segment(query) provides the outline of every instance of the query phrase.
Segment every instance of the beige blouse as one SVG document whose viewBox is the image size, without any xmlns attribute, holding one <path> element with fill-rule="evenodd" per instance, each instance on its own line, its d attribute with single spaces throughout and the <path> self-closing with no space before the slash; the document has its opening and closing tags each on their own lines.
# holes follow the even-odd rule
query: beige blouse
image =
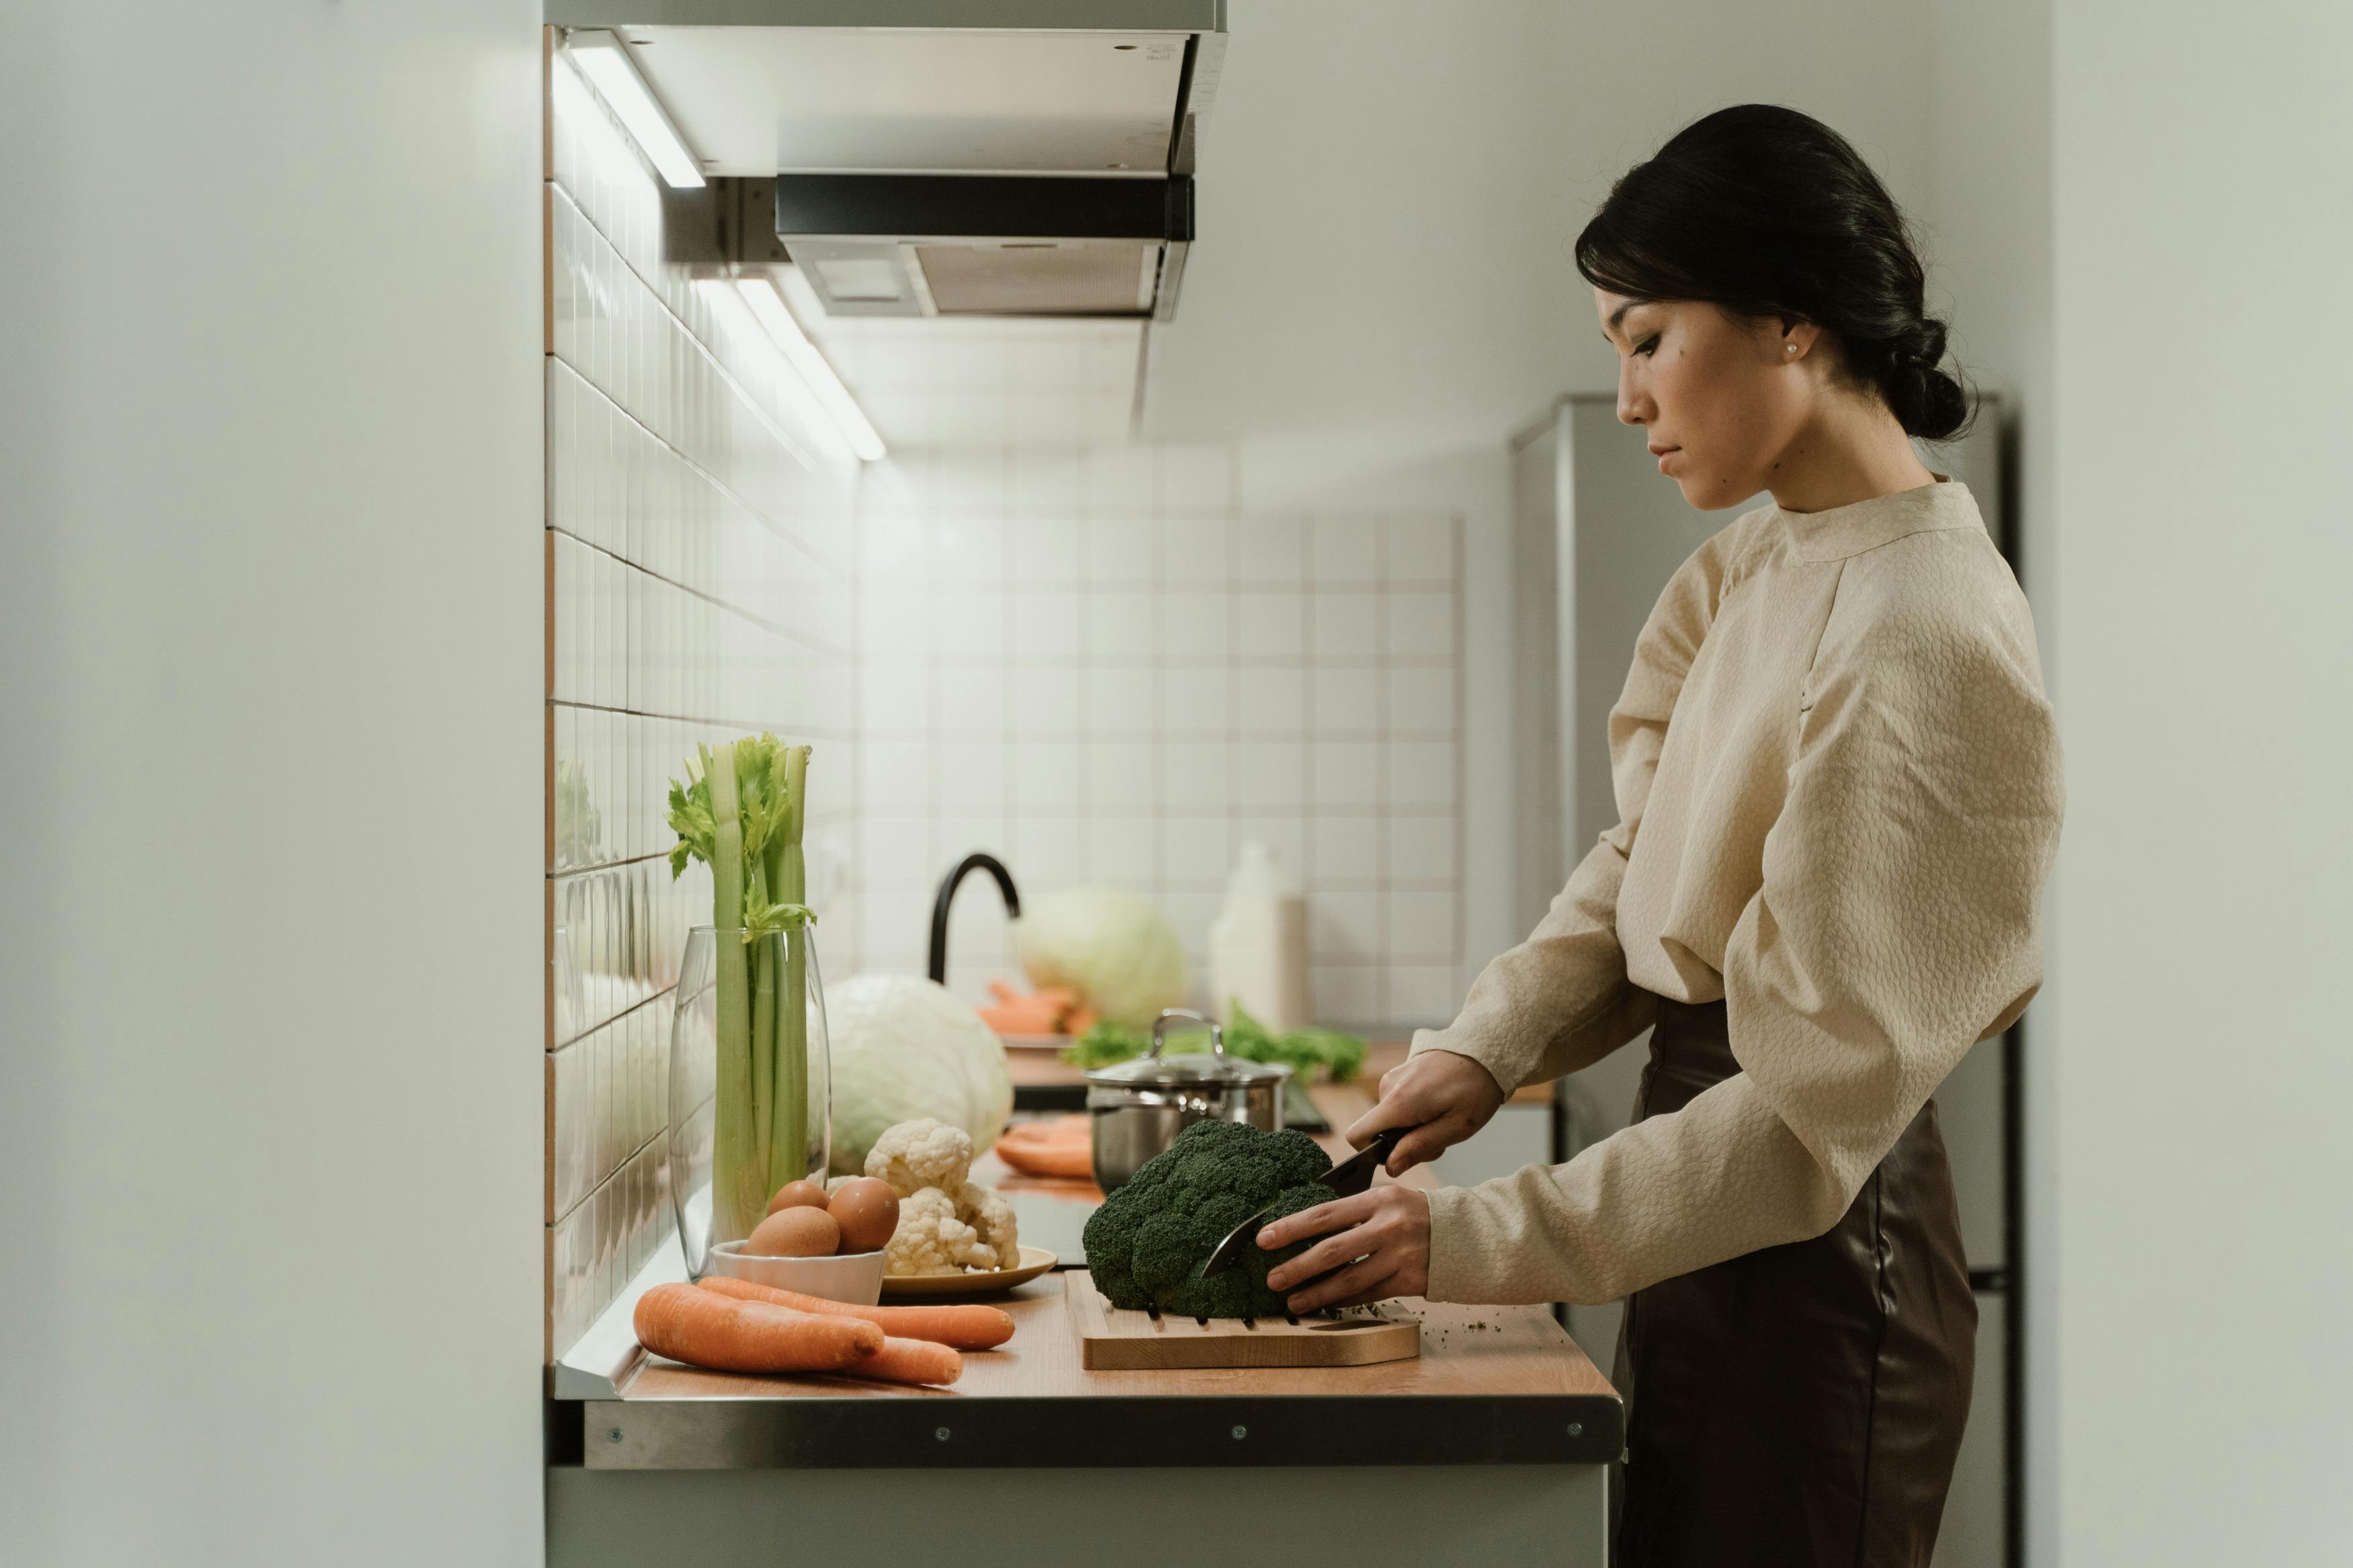
<svg viewBox="0 0 2353 1568">
<path fill-rule="evenodd" d="M 1692 1003 L 1725 999 L 1737 1075 L 1585 1151 L 1568 1163 L 1431 1194 L 1430 1298 L 1461 1302 L 1608 1301 L 1664 1278 L 1828 1230 L 1930 1094 L 1973 1044 L 2008 1027 L 2040 985 L 2038 901 L 2063 814 L 2060 758 L 2027 605 L 1963 484 L 1943 482 L 1819 513 L 1750 511 L 1701 547 L 1672 577 L 1645 626 L 1609 730 L 1620 822 L 1588 853 L 1530 938 L 1483 970 L 1453 1025 L 1417 1035 L 1413 1050 L 1451 1050 L 1481 1061 L 1506 1090 L 1588 1067 L 1648 1026 L 1653 994 Z"/>
</svg>

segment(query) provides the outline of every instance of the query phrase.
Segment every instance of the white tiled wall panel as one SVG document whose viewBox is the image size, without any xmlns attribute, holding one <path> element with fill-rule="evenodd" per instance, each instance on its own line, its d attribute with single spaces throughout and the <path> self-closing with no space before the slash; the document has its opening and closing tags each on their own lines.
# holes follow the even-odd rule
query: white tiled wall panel
<svg viewBox="0 0 2353 1568">
<path fill-rule="evenodd" d="M 971 849 L 998 853 L 1029 894 L 1085 882 L 1129 887 L 1159 903 L 1192 949 L 1198 973 L 1229 867 L 1245 839 L 1269 841 L 1310 894 L 1315 1008 L 1326 1021 L 1386 1029 L 1451 1017 L 1461 988 L 1460 525 L 1447 516 L 1253 516 L 1238 504 L 1232 461 L 1224 447 L 1141 446 L 918 451 L 871 470 L 858 507 L 859 960 L 868 967 L 921 971 L 936 878 Z M 1004 916 L 983 884 L 959 900 L 950 935 L 951 984 L 976 999 L 1013 968 Z"/>
<path fill-rule="evenodd" d="M 967 318 L 834 318 L 806 310 L 803 317 L 831 363 L 856 389 L 862 406 L 883 431 L 919 432 L 925 445 L 1008 447 L 1057 441 L 1073 445 L 1120 444 L 1129 437 L 1143 345 L 1143 323 L 1129 320 Z"/>
<path fill-rule="evenodd" d="M 566 1349 L 650 1254 L 670 1221 L 661 1181 L 670 992 L 688 928 L 710 921 L 709 874 L 698 866 L 674 882 L 668 863 L 667 789 L 696 746 L 764 728 L 811 745 L 810 893 L 825 936 L 858 927 L 846 872 L 853 832 L 852 467 L 797 377 L 731 309 L 661 262 L 659 195 L 636 153 L 560 61 L 555 67 L 548 210 L 551 351 L 547 363 L 550 992 L 547 1201 L 550 1352 Z"/>
</svg>

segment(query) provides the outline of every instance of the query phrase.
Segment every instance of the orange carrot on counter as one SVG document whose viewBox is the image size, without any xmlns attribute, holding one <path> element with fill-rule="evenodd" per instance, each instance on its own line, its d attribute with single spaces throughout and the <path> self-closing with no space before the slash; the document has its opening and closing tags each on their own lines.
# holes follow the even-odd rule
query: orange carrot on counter
<svg viewBox="0 0 2353 1568">
<path fill-rule="evenodd" d="M 850 1316 L 803 1314 L 761 1301 L 738 1300 L 683 1284 L 663 1284 L 648 1290 L 636 1306 L 633 1323 L 640 1344 L 656 1354 L 711 1370 L 762 1373 L 838 1371 L 864 1363 L 882 1353 L 887 1339 L 880 1326 Z"/>
<path fill-rule="evenodd" d="M 1092 1008 L 1082 1004 L 1077 993 L 1065 986 L 1046 986 L 1028 994 L 1019 993 L 1003 982 L 990 982 L 990 988 L 997 998 L 997 1005 L 979 1007 L 980 1016 L 997 1034 L 1019 1036 L 1083 1035 L 1093 1026 L 1098 1016 Z"/>
<path fill-rule="evenodd" d="M 1014 1320 L 1001 1310 L 978 1304 L 928 1306 L 867 1306 L 840 1303 L 725 1276 L 711 1275 L 701 1280 L 701 1289 L 727 1297 L 804 1312 L 848 1317 L 876 1325 L 886 1334 L 927 1342 L 958 1350 L 987 1350 L 1003 1344 L 1014 1336 Z"/>
<path fill-rule="evenodd" d="M 961 1376 L 964 1360 L 956 1351 L 942 1344 L 923 1340 L 893 1337 L 885 1339 L 883 1351 L 841 1369 L 843 1375 L 908 1384 L 943 1385 L 955 1384 Z"/>
<path fill-rule="evenodd" d="M 1017 1126 L 1001 1134 L 994 1146 L 998 1157 L 1011 1168 L 1034 1175 L 1090 1179 L 1092 1175 L 1091 1131 L 1084 1117 L 1074 1129 L 1053 1123 L 1033 1131 L 1028 1126 Z"/>
</svg>

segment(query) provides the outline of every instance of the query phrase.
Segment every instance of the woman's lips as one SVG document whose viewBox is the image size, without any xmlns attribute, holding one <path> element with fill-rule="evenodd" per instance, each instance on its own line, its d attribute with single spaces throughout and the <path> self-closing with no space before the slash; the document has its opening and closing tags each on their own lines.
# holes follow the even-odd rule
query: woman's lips
<svg viewBox="0 0 2353 1568">
<path fill-rule="evenodd" d="M 1668 466 L 1671 460 L 1680 456 L 1682 448 L 1673 447 L 1649 448 L 1657 458 L 1659 469 L 1662 474 L 1668 472 Z"/>
</svg>

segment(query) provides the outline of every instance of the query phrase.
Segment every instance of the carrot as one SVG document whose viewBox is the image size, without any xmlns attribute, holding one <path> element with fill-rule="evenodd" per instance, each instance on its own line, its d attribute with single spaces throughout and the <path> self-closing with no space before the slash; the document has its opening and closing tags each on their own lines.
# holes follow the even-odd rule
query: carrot
<svg viewBox="0 0 2353 1568">
<path fill-rule="evenodd" d="M 999 1309 L 976 1304 L 911 1307 L 862 1306 L 836 1302 L 729 1277 L 712 1275 L 700 1281 L 702 1289 L 726 1297 L 802 1311 L 854 1318 L 876 1325 L 884 1332 L 904 1338 L 925 1341 L 960 1350 L 987 1350 L 1004 1343 L 1014 1335 L 1012 1317 Z"/>
<path fill-rule="evenodd" d="M 879 1326 L 849 1317 L 805 1315 L 757 1301 L 736 1300 L 682 1284 L 663 1284 L 648 1290 L 636 1306 L 633 1322 L 640 1344 L 656 1354 L 712 1370 L 764 1373 L 839 1370 L 871 1359 L 882 1352 L 887 1339 Z"/>
<path fill-rule="evenodd" d="M 1021 1124 L 1006 1130 L 995 1145 L 998 1156 L 1014 1168 L 1031 1174 L 1086 1179 L 1092 1175 L 1091 1121 L 1081 1115 L 1062 1118 L 1051 1122 Z"/>
<path fill-rule="evenodd" d="M 1069 1009 L 1074 1000 L 1069 992 L 1052 988 L 1029 994 L 1019 994 L 1002 982 L 989 983 L 998 1001 L 996 1006 L 979 1008 L 983 1019 L 1000 1034 L 1050 1034 L 1056 1032 L 1057 1020 Z"/>
<path fill-rule="evenodd" d="M 1083 1112 L 1054 1118 L 1050 1121 L 1018 1123 L 1008 1127 L 1000 1136 L 1000 1142 L 1008 1139 L 1029 1142 L 1090 1142 L 1092 1135 L 1092 1118 Z"/>
<path fill-rule="evenodd" d="M 1084 1138 L 1017 1138 L 1009 1134 L 998 1140 L 995 1151 L 1007 1165 L 1029 1174 L 1083 1179 L 1092 1177 L 1091 1140 Z"/>
<path fill-rule="evenodd" d="M 964 1360 L 955 1350 L 935 1342 L 909 1338 L 886 1338 L 882 1351 L 841 1370 L 847 1374 L 863 1378 L 919 1384 L 952 1384 L 960 1379 Z"/>
<path fill-rule="evenodd" d="M 998 1005 L 977 1009 L 986 1022 L 1000 1035 L 1084 1035 L 1097 1020 L 1093 1010 L 1082 1005 L 1077 994 L 1068 987 L 1046 986 L 1029 994 L 1018 993 L 1003 982 L 989 982 Z"/>
</svg>

